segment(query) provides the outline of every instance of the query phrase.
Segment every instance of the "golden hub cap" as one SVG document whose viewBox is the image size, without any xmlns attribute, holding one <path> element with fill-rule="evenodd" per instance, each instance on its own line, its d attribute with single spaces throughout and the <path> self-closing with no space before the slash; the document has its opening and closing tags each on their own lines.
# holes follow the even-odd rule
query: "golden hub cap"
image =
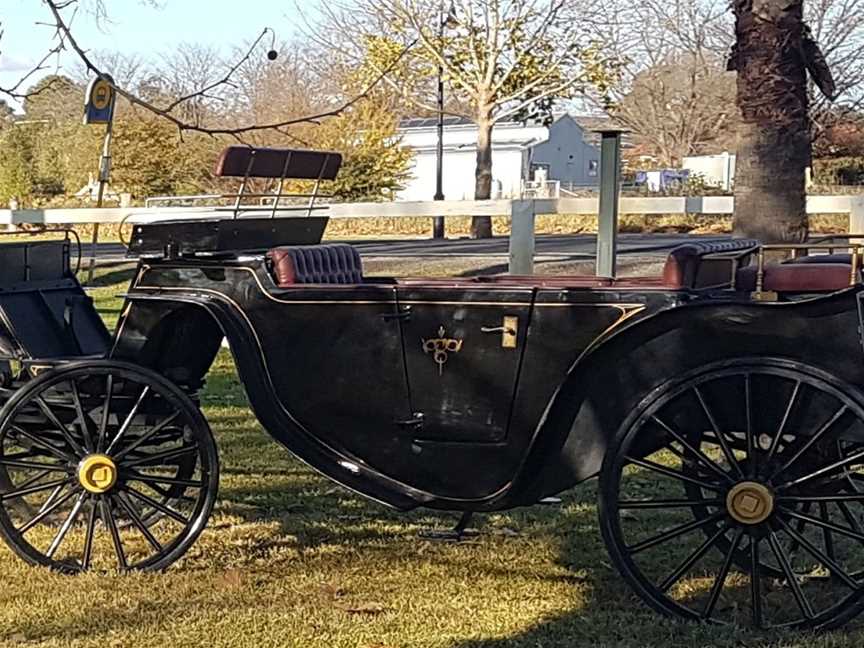
<svg viewBox="0 0 864 648">
<path fill-rule="evenodd" d="M 84 458 L 79 465 L 78 472 L 78 478 L 83 488 L 92 493 L 99 494 L 109 491 L 114 485 L 117 479 L 117 469 L 115 464 L 111 458 L 105 455 L 99 454 L 93 454 Z"/>
<path fill-rule="evenodd" d="M 736 520 L 744 524 L 755 525 L 764 521 L 772 514 L 774 507 L 774 497 L 770 490 L 763 485 L 756 482 L 745 481 L 735 485 L 727 494 L 726 503 L 729 514 Z"/>
</svg>

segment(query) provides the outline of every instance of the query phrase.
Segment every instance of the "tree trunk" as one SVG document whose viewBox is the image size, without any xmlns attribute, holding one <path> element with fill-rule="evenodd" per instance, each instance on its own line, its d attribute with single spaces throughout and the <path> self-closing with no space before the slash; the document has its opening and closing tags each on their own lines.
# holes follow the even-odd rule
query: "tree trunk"
<svg viewBox="0 0 864 648">
<path fill-rule="evenodd" d="M 492 137 L 493 123 L 490 116 L 486 115 L 477 120 L 478 131 L 477 142 L 477 151 L 475 175 L 475 200 L 487 200 L 491 198 L 492 188 Z M 491 216 L 473 216 L 471 226 L 471 238 L 492 238 L 492 227 Z"/>
<path fill-rule="evenodd" d="M 759 239 L 763 242 L 798 242 L 807 238 L 808 226 L 805 204 L 805 170 L 810 165 L 811 149 L 806 70 L 801 48 L 803 35 L 802 0 L 735 0 L 737 42 L 732 63 L 737 69 L 737 102 L 741 117 L 739 128 L 735 178 L 735 201 L 733 223 L 735 236 Z"/>
</svg>

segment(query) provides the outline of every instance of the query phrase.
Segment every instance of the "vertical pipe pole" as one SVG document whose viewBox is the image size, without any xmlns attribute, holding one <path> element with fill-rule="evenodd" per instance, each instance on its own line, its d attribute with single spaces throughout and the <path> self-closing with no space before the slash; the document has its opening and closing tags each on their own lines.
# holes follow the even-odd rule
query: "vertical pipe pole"
<svg viewBox="0 0 864 648">
<path fill-rule="evenodd" d="M 601 131 L 600 191 L 599 196 L 597 247 L 595 275 L 601 277 L 614 278 L 616 273 L 616 255 L 620 182 L 621 142 L 621 131 Z"/>
<path fill-rule="evenodd" d="M 97 198 L 97 209 L 103 208 L 104 196 L 105 190 L 110 180 L 111 164 L 111 146 L 113 134 L 113 107 L 112 113 L 110 118 L 107 123 L 106 131 L 103 143 L 103 148 L 100 163 L 99 180 Z M 94 223 L 91 244 L 91 250 L 86 283 L 91 284 L 93 280 L 98 249 L 99 229 L 99 223 Z"/>
<path fill-rule="evenodd" d="M 535 222 L 536 206 L 534 200 L 512 200 L 511 205 L 511 230 L 509 244 L 509 275 L 530 275 L 534 273 L 535 234 Z"/>
<path fill-rule="evenodd" d="M 437 138 L 436 161 L 436 192 L 434 196 L 435 201 L 444 201 L 443 184 L 443 144 L 444 122 L 444 93 L 443 66 L 439 64 L 437 71 Z M 445 235 L 445 225 L 443 216 L 438 216 L 433 219 L 433 239 L 443 239 Z M 444 0 L 439 0 L 438 25 L 439 48 L 443 43 L 445 22 L 444 13 Z"/>
</svg>

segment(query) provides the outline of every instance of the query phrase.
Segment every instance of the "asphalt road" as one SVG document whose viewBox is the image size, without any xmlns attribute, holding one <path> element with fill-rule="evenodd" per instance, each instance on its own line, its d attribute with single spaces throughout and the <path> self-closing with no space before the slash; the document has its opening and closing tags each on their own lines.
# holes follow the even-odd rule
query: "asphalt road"
<svg viewBox="0 0 864 648">
<path fill-rule="evenodd" d="M 354 245 L 362 256 L 369 258 L 472 257 L 492 259 L 507 259 L 509 242 L 508 237 L 495 237 L 491 239 L 477 240 L 466 238 L 439 240 L 416 239 L 356 240 L 339 240 Z M 592 234 L 575 235 L 538 235 L 536 241 L 536 257 L 538 261 L 592 260 L 596 253 L 596 236 Z M 716 241 L 727 240 L 729 236 L 674 234 L 620 234 L 618 240 L 618 251 L 619 255 L 636 254 L 651 256 L 663 256 L 670 249 L 688 241 Z M 112 264 L 128 260 L 124 246 L 113 243 L 98 244 L 97 264 Z M 83 253 L 85 258 L 89 258 L 90 245 L 85 243 Z"/>
</svg>

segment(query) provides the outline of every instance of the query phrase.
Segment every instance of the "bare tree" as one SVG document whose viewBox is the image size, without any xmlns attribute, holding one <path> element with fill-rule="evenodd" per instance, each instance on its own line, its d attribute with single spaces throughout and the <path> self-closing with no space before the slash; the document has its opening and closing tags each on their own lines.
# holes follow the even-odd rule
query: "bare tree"
<svg viewBox="0 0 864 648">
<path fill-rule="evenodd" d="M 550 120 L 555 104 L 593 86 L 606 84 L 607 64 L 600 51 L 592 46 L 569 13 L 573 3 L 565 0 L 456 0 L 444 26 L 439 4 L 421 0 L 346 0 L 324 6 L 332 39 L 319 23 L 312 34 L 358 65 L 371 66 L 380 73 L 393 61 L 387 53 L 400 51 L 400 44 L 416 41 L 418 45 L 409 75 L 404 68 L 390 67 L 396 73 L 384 75 L 384 79 L 416 108 L 434 113 L 437 109 L 429 94 L 418 92 L 439 67 L 447 81 L 449 96 L 458 98 L 448 106 L 447 112 L 470 119 L 477 125 L 475 199 L 490 199 L 492 184 L 492 135 L 495 124 L 507 120 Z M 474 217 L 471 234 L 476 237 L 492 236 L 490 218 Z"/>
<path fill-rule="evenodd" d="M 218 135 L 228 135 L 243 141 L 242 136 L 262 130 L 280 131 L 292 125 L 302 123 L 316 123 L 322 119 L 340 115 L 365 97 L 370 89 L 380 83 L 380 78 L 373 79 L 369 86 L 357 95 L 331 105 L 328 109 L 315 114 L 283 119 L 279 118 L 267 123 L 246 123 L 229 126 L 206 126 L 187 119 L 182 113 L 188 106 L 213 95 L 226 87 L 232 87 L 235 74 L 255 53 L 273 31 L 268 28 L 264 30 L 239 59 L 224 67 L 221 73 L 212 81 L 168 101 L 152 101 L 136 93 L 134 89 L 123 86 L 115 80 L 112 85 L 116 93 L 133 105 L 148 111 L 170 122 L 180 131 L 198 132 L 213 136 Z M 75 38 L 71 25 L 82 6 L 92 19 L 100 21 L 106 18 L 106 8 L 103 0 L 31 0 L 40 3 L 46 8 L 47 23 L 53 31 L 53 39 L 44 57 L 12 86 L 0 87 L 0 93 L 17 100 L 28 97 L 28 92 L 24 90 L 27 80 L 45 70 L 51 60 L 56 59 L 63 53 L 70 53 L 77 58 L 87 75 L 107 78 L 106 72 L 95 57 Z M 398 64 L 410 45 L 399 54 L 394 64 Z M 155 0 L 140 0 L 146 3 L 156 5 Z M 389 68 L 381 71 L 381 77 L 390 72 Z"/>
<path fill-rule="evenodd" d="M 725 56 L 731 42 L 728 30 L 730 22 L 725 6 L 708 2 L 646 0 L 639 3 L 615 1 L 597 7 L 591 23 L 607 49 L 625 63 L 610 92 L 611 103 L 605 107 L 616 119 L 631 130 L 664 165 L 681 164 L 681 158 L 701 151 L 705 145 L 727 135 L 735 126 L 735 76 L 725 71 Z"/>
</svg>

